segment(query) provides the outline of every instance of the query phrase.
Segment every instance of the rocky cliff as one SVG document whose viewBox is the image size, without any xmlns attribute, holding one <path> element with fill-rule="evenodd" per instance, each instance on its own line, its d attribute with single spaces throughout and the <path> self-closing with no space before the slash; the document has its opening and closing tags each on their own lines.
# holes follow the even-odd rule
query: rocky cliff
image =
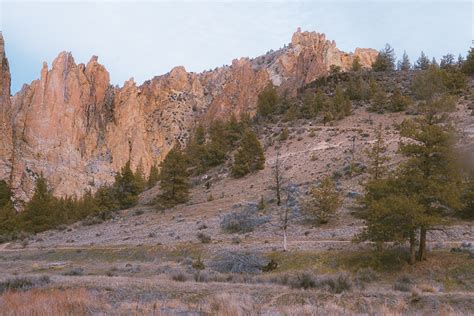
<svg viewBox="0 0 474 316">
<path fill-rule="evenodd" d="M 167 74 L 153 78 L 139 86 L 131 78 L 122 88 L 110 86 L 109 74 L 94 55 L 86 65 L 76 64 L 71 53 L 62 52 L 53 62 L 50 69 L 45 62 L 41 71 L 41 77 L 10 98 L 10 75 L 1 40 L 1 77 L 0 120 L 2 137 L 0 145 L 0 178 L 9 180 L 17 199 L 26 200 L 31 197 L 35 178 L 42 173 L 47 178 L 56 195 L 81 195 L 85 189 L 94 189 L 112 181 L 116 171 L 130 159 L 133 169 L 141 163 L 146 171 L 155 162 L 159 162 L 177 141 L 184 141 L 197 121 L 228 117 L 230 113 L 255 112 L 257 96 L 270 81 L 281 89 L 293 93 L 300 87 L 327 73 L 331 65 L 338 65 L 344 70 L 350 69 L 354 57 L 358 56 L 363 66 L 370 67 L 377 55 L 374 49 L 356 49 L 354 53 L 345 53 L 337 49 L 334 41 L 326 40 L 324 34 L 297 31 L 293 36 L 290 44 L 278 50 L 253 59 L 244 58 L 233 61 L 231 65 L 197 74 L 188 72 L 182 67 L 176 67 Z"/>
</svg>

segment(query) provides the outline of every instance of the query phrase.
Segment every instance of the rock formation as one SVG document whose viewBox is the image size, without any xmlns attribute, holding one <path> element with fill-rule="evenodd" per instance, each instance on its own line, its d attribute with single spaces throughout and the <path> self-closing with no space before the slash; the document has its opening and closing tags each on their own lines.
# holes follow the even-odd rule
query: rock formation
<svg viewBox="0 0 474 316">
<path fill-rule="evenodd" d="M 1 40 L 1 79 L 0 118 L 2 137 L 0 145 L 0 178 L 9 180 L 17 199 L 26 200 L 31 197 L 35 178 L 42 173 L 46 177 L 56 195 L 80 195 L 87 189 L 94 189 L 112 181 L 115 173 L 130 159 L 132 168 L 142 164 L 146 172 L 154 162 L 159 162 L 177 141 L 185 141 L 196 122 L 203 119 L 227 118 L 232 113 L 255 112 L 257 96 L 270 81 L 281 89 L 294 93 L 296 89 L 327 73 L 331 65 L 338 65 L 344 70 L 350 69 L 354 56 L 359 56 L 362 65 L 369 68 L 378 53 L 371 49 L 356 49 L 354 55 L 337 50 L 335 42 L 326 40 L 324 34 L 298 31 L 294 34 L 290 44 L 281 49 L 253 59 L 244 58 L 233 61 L 231 65 L 198 74 L 188 72 L 182 67 L 176 67 L 167 74 L 153 78 L 139 86 L 131 78 L 121 88 L 110 86 L 109 74 L 94 55 L 86 65 L 76 63 L 70 53 L 62 52 L 53 62 L 51 69 L 44 62 L 40 78 L 25 86 L 10 99 L 10 75 Z"/>
<path fill-rule="evenodd" d="M 10 98 L 10 81 L 11 81 L 8 61 L 5 54 L 4 45 L 4 41 L 2 33 L 0 31 L 0 136 L 0 179 L 9 180 L 11 174 L 12 162 L 13 138 L 12 131 L 13 133 L 12 116 L 12 110 Z"/>
</svg>

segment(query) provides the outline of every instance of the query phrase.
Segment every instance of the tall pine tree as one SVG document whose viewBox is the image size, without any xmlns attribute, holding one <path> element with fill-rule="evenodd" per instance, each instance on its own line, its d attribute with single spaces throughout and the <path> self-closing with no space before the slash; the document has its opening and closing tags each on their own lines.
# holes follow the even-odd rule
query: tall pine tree
<svg viewBox="0 0 474 316">
<path fill-rule="evenodd" d="M 170 150 L 166 157 L 161 164 L 161 170 L 159 178 L 161 191 L 156 202 L 158 207 L 162 209 L 170 207 L 187 201 L 189 197 L 189 183 L 188 176 L 189 178 L 187 160 L 181 149 L 179 144 Z"/>
</svg>

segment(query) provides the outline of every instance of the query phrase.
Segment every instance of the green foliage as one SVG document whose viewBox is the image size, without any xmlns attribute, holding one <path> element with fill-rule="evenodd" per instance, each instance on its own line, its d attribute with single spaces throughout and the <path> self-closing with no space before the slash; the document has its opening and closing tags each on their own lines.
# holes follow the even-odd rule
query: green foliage
<svg viewBox="0 0 474 316">
<path fill-rule="evenodd" d="M 389 104 L 389 100 L 388 100 L 386 92 L 381 88 L 379 88 L 375 93 L 372 99 L 371 104 L 368 110 L 372 112 L 383 113 Z"/>
<path fill-rule="evenodd" d="M 411 69 L 411 66 L 409 58 L 405 50 L 402 57 L 402 58 L 403 59 L 398 62 L 398 67 L 397 65 L 398 70 L 403 71 L 407 71 Z"/>
<path fill-rule="evenodd" d="M 419 70 L 427 70 L 430 66 L 430 62 L 429 58 L 425 55 L 423 51 L 422 51 L 420 56 L 416 62 L 414 66 L 414 69 Z"/>
<path fill-rule="evenodd" d="M 358 77 L 351 77 L 348 82 L 347 91 L 346 90 L 348 97 L 352 100 L 366 100 L 368 99 L 370 95 L 369 88 L 370 88 L 367 82 L 363 80 L 361 76 L 356 76 Z"/>
<path fill-rule="evenodd" d="M 409 239 L 410 243 L 410 262 L 414 263 L 415 253 L 415 233 L 419 228 L 420 234 L 419 260 L 424 259 L 426 250 L 426 232 L 435 225 L 441 224 L 444 213 L 448 210 L 460 209 L 462 205 L 460 183 L 460 172 L 454 152 L 454 135 L 452 127 L 447 122 L 445 116 L 429 113 L 421 117 L 404 121 L 400 126 L 400 135 L 411 140 L 400 144 L 400 151 L 407 159 L 394 174 L 382 179 L 376 179 L 369 181 L 366 185 L 366 193 L 362 202 L 367 222 L 367 227 L 359 238 L 366 240 L 371 240 L 376 242 L 395 241 L 400 242 Z"/>
<path fill-rule="evenodd" d="M 467 175 L 465 180 L 461 197 L 461 200 L 463 204 L 463 206 L 459 213 L 460 216 L 464 218 L 470 219 L 474 219 L 474 172 L 470 171 L 472 172 L 468 175 Z"/>
<path fill-rule="evenodd" d="M 375 71 L 379 72 L 384 71 L 391 71 L 395 69 L 395 58 L 394 49 L 388 44 L 386 44 L 385 48 L 380 51 L 376 59 L 372 65 L 372 70 Z"/>
<path fill-rule="evenodd" d="M 462 63 L 462 67 L 461 68 L 463 73 L 467 74 L 468 75 L 473 75 L 474 73 L 474 48 L 471 48 L 467 55 L 466 60 Z"/>
<path fill-rule="evenodd" d="M 443 56 L 440 62 L 440 68 L 445 69 L 449 69 L 454 67 L 455 65 L 454 55 L 449 53 L 448 54 Z"/>
<path fill-rule="evenodd" d="M 362 69 L 362 65 L 361 65 L 359 56 L 356 56 L 353 60 L 351 67 L 351 70 L 355 72 L 360 71 Z"/>
<path fill-rule="evenodd" d="M 352 110 L 352 106 L 348 96 L 344 93 L 343 89 L 338 85 L 335 90 L 335 93 L 333 99 L 332 98 L 333 104 L 333 115 L 338 118 L 342 118 L 351 114 Z"/>
<path fill-rule="evenodd" d="M 375 142 L 371 148 L 371 149 L 367 151 L 367 155 L 370 160 L 369 171 L 371 175 L 372 179 L 381 179 L 388 169 L 385 165 L 389 160 L 389 158 L 386 154 L 387 148 L 385 141 L 383 137 L 383 132 L 381 124 L 376 131 L 376 137 Z"/>
<path fill-rule="evenodd" d="M 237 178 L 258 170 L 264 169 L 264 165 L 265 161 L 264 153 L 261 145 L 255 133 L 251 129 L 247 129 L 244 134 L 242 139 L 238 150 L 234 157 L 234 163 L 232 167 L 232 175 Z"/>
<path fill-rule="evenodd" d="M 30 201 L 26 205 L 25 209 L 21 214 L 21 229 L 26 231 L 35 233 L 54 228 L 58 223 L 57 205 L 56 200 L 48 188 L 45 178 L 42 176 L 36 180 L 36 186 L 34 194 Z"/>
<path fill-rule="evenodd" d="M 316 219 L 319 224 L 326 224 L 329 220 L 340 207 L 342 204 L 342 199 L 340 194 L 337 190 L 334 181 L 329 177 L 324 178 L 319 187 L 312 187 L 310 193 L 310 199 L 307 201 L 305 209 L 310 215 Z"/>
<path fill-rule="evenodd" d="M 138 201 L 138 196 L 142 189 L 143 184 L 138 182 L 137 178 L 131 169 L 129 160 L 121 170 L 115 177 L 115 182 L 113 186 L 115 191 L 118 204 L 121 209 L 129 208 L 135 205 Z"/>
<path fill-rule="evenodd" d="M 413 80 L 412 85 L 412 90 L 415 96 L 416 97 L 421 100 L 429 100 L 446 92 L 453 93 L 457 93 L 466 87 L 466 80 L 463 74 L 455 69 L 441 69 L 436 66 L 430 66 L 427 70 L 417 74 Z"/>
<path fill-rule="evenodd" d="M 161 191 L 156 202 L 159 208 L 167 208 L 187 201 L 189 197 L 189 183 L 188 179 L 189 175 L 187 170 L 188 166 L 186 157 L 182 151 L 180 146 L 177 145 L 171 149 L 161 164 L 160 181 L 160 185 Z"/>
<path fill-rule="evenodd" d="M 269 84 L 258 96 L 257 110 L 257 114 L 262 117 L 266 117 L 274 113 L 276 110 L 277 105 L 279 100 L 277 92 L 275 88 L 272 84 Z"/>
<path fill-rule="evenodd" d="M 147 182 L 147 187 L 150 188 L 154 187 L 157 183 L 159 180 L 159 173 L 158 166 L 154 163 L 155 164 L 151 165 Z"/>
<path fill-rule="evenodd" d="M 287 127 L 285 126 L 282 130 L 280 135 L 279 137 L 280 141 L 284 141 L 288 139 L 289 135 L 289 131 Z"/>
<path fill-rule="evenodd" d="M 406 110 L 412 103 L 412 99 L 408 96 L 406 96 L 401 93 L 400 89 L 397 88 L 393 93 L 390 99 L 389 108 L 390 112 L 400 112 Z"/>
<path fill-rule="evenodd" d="M 341 71 L 341 67 L 336 65 L 330 65 L 329 72 L 330 75 L 336 75 L 340 73 Z"/>
<path fill-rule="evenodd" d="M 0 208 L 1 208 L 9 203 L 11 198 L 11 193 L 10 189 L 8 185 L 4 180 L 0 180 Z"/>
</svg>

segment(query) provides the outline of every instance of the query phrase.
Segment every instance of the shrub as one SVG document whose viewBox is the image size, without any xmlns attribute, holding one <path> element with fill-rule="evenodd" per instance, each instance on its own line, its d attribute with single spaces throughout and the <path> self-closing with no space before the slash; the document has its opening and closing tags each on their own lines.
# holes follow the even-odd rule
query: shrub
<svg viewBox="0 0 474 316">
<path fill-rule="evenodd" d="M 50 283 L 50 280 L 49 276 L 42 276 L 40 277 L 19 277 L 11 279 L 7 279 L 6 281 L 0 282 L 0 293 L 9 290 L 22 290 L 22 291 L 34 288 L 43 286 Z"/>
<path fill-rule="evenodd" d="M 202 242 L 200 243 L 207 244 L 211 242 L 211 237 L 201 232 L 200 231 L 197 235 L 197 238 Z"/>
<path fill-rule="evenodd" d="M 410 292 L 412 289 L 414 285 L 414 283 L 412 279 L 409 276 L 405 275 L 400 277 L 399 277 L 394 284 L 393 289 L 394 287 L 394 290 L 405 292 Z"/>
<path fill-rule="evenodd" d="M 186 282 L 188 279 L 187 275 L 181 272 L 177 273 L 172 275 L 172 280 L 179 282 Z"/>
<path fill-rule="evenodd" d="M 229 214 L 225 215 L 221 221 L 221 227 L 225 232 L 232 233 L 244 233 L 253 231 L 256 227 L 266 223 L 271 219 L 267 216 L 258 216 L 258 206 L 252 204 L 248 206 L 243 210 L 239 212 L 233 212 Z"/>
<path fill-rule="evenodd" d="M 253 253 L 243 253 L 239 252 L 223 251 L 216 256 L 211 263 L 210 267 L 216 271 L 223 273 L 258 273 L 262 272 L 262 268 L 268 264 L 268 260 L 263 257 L 259 254 Z"/>
<path fill-rule="evenodd" d="M 339 294 L 345 291 L 349 291 L 352 287 L 352 281 L 350 275 L 346 273 L 342 273 L 335 276 L 331 275 L 332 276 L 324 276 L 317 279 L 317 286 L 321 288 L 325 288 L 333 293 Z"/>
<path fill-rule="evenodd" d="M 296 279 L 291 283 L 291 287 L 296 288 L 300 288 L 307 289 L 316 287 L 316 282 L 315 277 L 311 274 L 306 272 L 300 275 L 297 275 Z"/>
<path fill-rule="evenodd" d="M 82 276 L 84 271 L 83 268 L 77 267 L 63 273 L 63 275 L 68 276 Z"/>
</svg>

